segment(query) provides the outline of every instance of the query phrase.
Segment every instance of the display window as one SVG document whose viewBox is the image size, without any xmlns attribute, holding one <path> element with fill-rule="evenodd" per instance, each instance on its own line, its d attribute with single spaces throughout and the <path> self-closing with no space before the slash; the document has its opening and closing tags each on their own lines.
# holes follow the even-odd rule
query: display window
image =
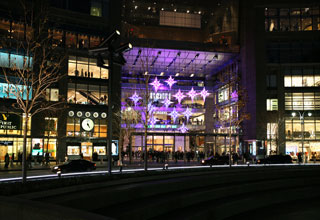
<svg viewBox="0 0 320 220">
<path fill-rule="evenodd" d="M 67 149 L 67 155 L 80 155 L 80 146 L 68 146 Z"/>
<path fill-rule="evenodd" d="M 94 152 L 97 152 L 98 155 L 106 155 L 106 146 L 94 146 Z"/>
</svg>

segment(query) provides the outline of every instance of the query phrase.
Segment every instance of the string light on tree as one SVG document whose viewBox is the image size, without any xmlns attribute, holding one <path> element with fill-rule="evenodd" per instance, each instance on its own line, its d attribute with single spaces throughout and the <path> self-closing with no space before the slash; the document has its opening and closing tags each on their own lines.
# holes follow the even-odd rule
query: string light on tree
<svg viewBox="0 0 320 220">
<path fill-rule="evenodd" d="M 192 102 L 193 103 L 195 96 L 197 96 L 198 95 L 193 88 L 192 86 L 192 89 L 186 94 L 191 98 Z"/>
<path fill-rule="evenodd" d="M 149 84 L 152 85 L 154 88 L 155 92 L 157 92 L 159 88 L 162 84 L 163 83 L 159 83 L 161 82 L 157 79 L 157 76 L 154 81 L 151 83 Z"/>
<path fill-rule="evenodd" d="M 177 99 L 179 104 L 180 104 L 182 100 L 186 97 L 183 93 L 183 92 L 180 91 L 180 88 L 177 93 L 174 95 L 173 96 Z"/>
<path fill-rule="evenodd" d="M 134 103 L 136 107 L 138 102 L 141 98 L 142 99 L 139 95 L 138 96 L 136 92 L 130 97 L 129 97 Z"/>
<path fill-rule="evenodd" d="M 157 119 L 153 116 L 149 119 L 149 123 L 151 127 L 152 129 L 154 126 L 159 120 Z"/>
<path fill-rule="evenodd" d="M 206 97 L 210 95 L 209 94 L 207 90 L 206 91 L 205 86 L 202 91 L 199 93 L 202 97 L 205 103 L 205 101 Z"/>
<path fill-rule="evenodd" d="M 174 77 L 173 79 L 171 75 L 165 82 L 169 85 L 170 89 L 171 89 L 172 86 L 176 83 L 178 82 L 174 80 Z"/>
</svg>

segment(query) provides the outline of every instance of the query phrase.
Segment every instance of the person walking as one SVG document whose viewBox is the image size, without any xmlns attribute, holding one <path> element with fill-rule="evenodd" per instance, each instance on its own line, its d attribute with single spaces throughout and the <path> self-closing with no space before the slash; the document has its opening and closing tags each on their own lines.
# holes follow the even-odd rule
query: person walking
<svg viewBox="0 0 320 220">
<path fill-rule="evenodd" d="M 48 152 L 45 154 L 46 167 L 47 166 L 50 164 L 50 156 Z"/>
<path fill-rule="evenodd" d="M 4 162 L 5 160 L 5 164 L 4 168 L 8 168 L 10 160 L 8 152 L 7 154 L 6 152 L 5 158 Z"/>
<path fill-rule="evenodd" d="M 30 153 L 27 158 L 27 164 L 28 168 L 32 168 L 32 163 L 31 165 L 32 160 L 32 156 L 31 153 Z"/>
</svg>

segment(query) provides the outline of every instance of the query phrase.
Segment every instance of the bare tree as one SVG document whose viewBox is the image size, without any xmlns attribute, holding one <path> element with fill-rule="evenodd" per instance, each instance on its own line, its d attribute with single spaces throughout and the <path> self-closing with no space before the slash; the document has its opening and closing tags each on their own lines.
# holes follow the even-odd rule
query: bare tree
<svg viewBox="0 0 320 220">
<path fill-rule="evenodd" d="M 7 93 L 9 98 L 13 98 L 17 101 L 13 104 L 13 108 L 24 113 L 23 142 L 22 173 L 22 182 L 26 184 L 27 168 L 26 160 L 27 154 L 27 141 L 28 123 L 31 118 L 37 114 L 44 111 L 56 111 L 61 102 L 51 102 L 47 97 L 47 93 L 53 85 L 59 81 L 63 75 L 59 71 L 64 58 L 60 49 L 52 45 L 51 38 L 48 33 L 47 24 L 47 14 L 48 10 L 46 4 L 42 4 L 34 5 L 36 2 L 20 2 L 23 9 L 23 17 L 20 22 L 26 27 L 26 37 L 21 40 L 9 39 L 4 42 L 7 48 L 14 50 L 16 54 L 21 54 L 23 57 L 23 64 L 19 63 L 18 60 L 11 60 L 11 64 L 3 69 L 3 75 L 8 87 Z"/>
<path fill-rule="evenodd" d="M 241 85 L 241 80 L 237 72 L 238 71 L 231 71 L 227 74 L 220 74 L 219 78 L 219 82 L 223 85 L 225 92 L 227 92 L 227 97 L 225 97 L 226 100 L 223 99 L 223 102 L 226 101 L 223 105 L 217 104 L 216 109 L 218 115 L 216 123 L 223 127 L 228 129 L 229 147 L 229 165 L 231 168 L 232 138 L 232 130 L 239 132 L 241 123 L 245 120 L 250 120 L 250 114 L 246 112 L 247 97 L 247 93 L 245 89 Z M 218 100 L 219 103 L 219 97 Z"/>
</svg>

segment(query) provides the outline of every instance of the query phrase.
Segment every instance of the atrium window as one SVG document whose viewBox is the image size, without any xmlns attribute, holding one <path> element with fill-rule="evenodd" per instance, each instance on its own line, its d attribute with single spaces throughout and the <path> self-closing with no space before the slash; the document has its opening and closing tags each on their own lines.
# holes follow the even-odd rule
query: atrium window
<svg viewBox="0 0 320 220">
<path fill-rule="evenodd" d="M 320 110 L 320 93 L 316 93 L 285 93 L 285 110 Z"/>
<path fill-rule="evenodd" d="M 267 123 L 267 139 L 269 140 L 273 139 L 273 140 L 277 138 L 277 136 L 278 124 L 276 123 Z"/>
<path fill-rule="evenodd" d="M 92 0 L 91 2 L 90 15 L 93 16 L 101 17 L 102 15 L 102 4 L 101 0 Z"/>
<path fill-rule="evenodd" d="M 108 100 L 107 91 L 107 86 L 94 85 L 82 84 L 69 83 L 68 86 L 68 103 L 79 104 L 83 104 L 100 105 L 98 104 L 106 105 Z"/>
<path fill-rule="evenodd" d="M 68 75 L 71 76 L 81 77 L 90 78 L 95 78 L 108 79 L 108 69 L 97 67 L 97 63 L 96 59 L 91 58 L 77 57 L 71 56 L 69 57 L 68 66 Z M 106 59 L 104 63 L 108 63 Z"/>
<path fill-rule="evenodd" d="M 266 101 L 267 107 L 267 111 L 277 111 L 278 109 L 278 99 L 267 99 Z"/>
</svg>

